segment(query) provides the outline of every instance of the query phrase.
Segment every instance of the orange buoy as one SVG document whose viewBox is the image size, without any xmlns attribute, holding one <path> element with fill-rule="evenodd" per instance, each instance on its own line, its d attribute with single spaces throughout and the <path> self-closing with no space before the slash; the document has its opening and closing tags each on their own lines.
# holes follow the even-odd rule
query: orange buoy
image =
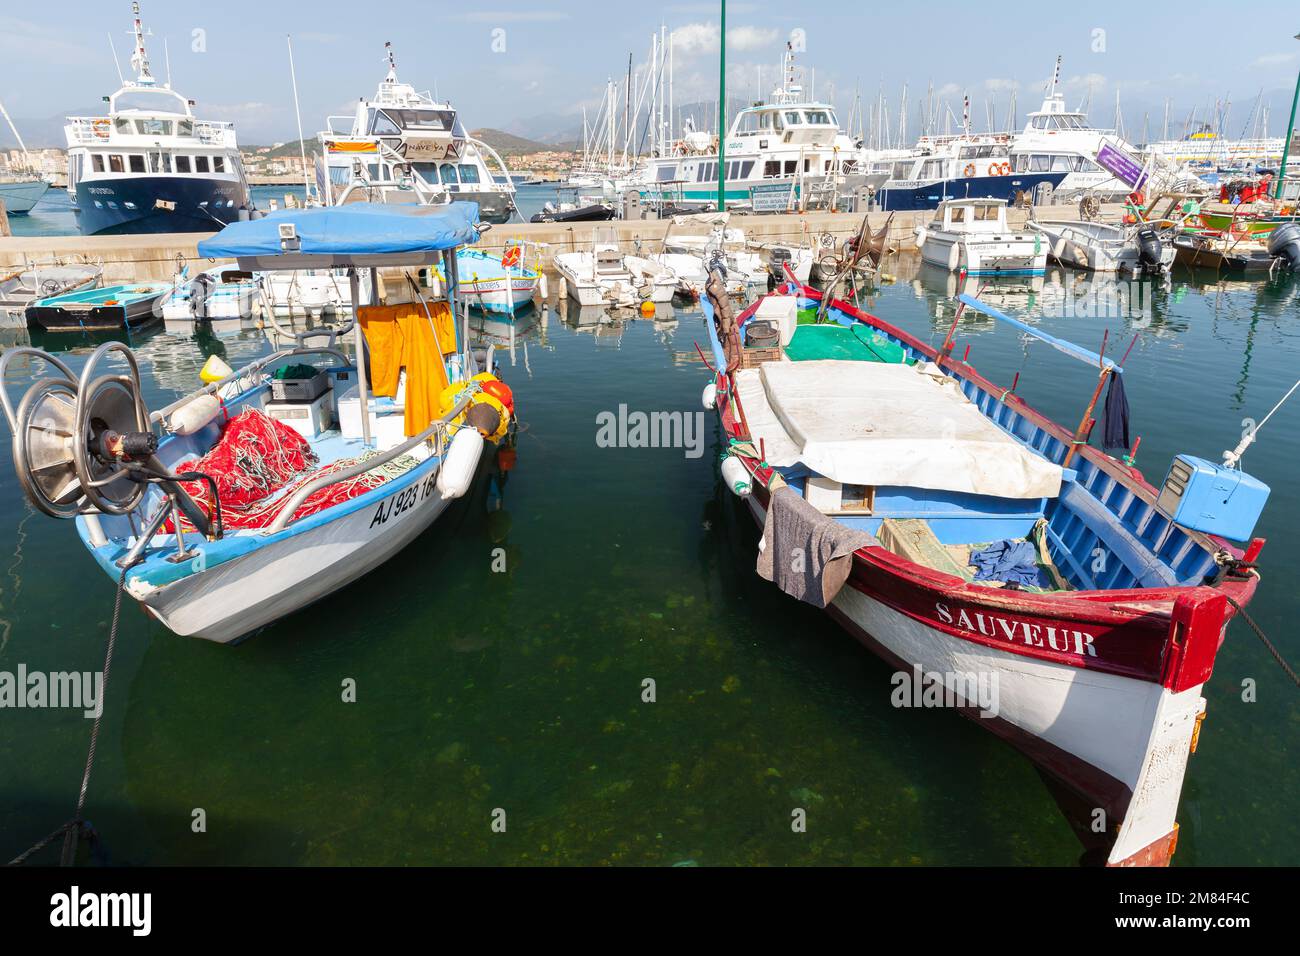
<svg viewBox="0 0 1300 956">
<path fill-rule="evenodd" d="M 640 306 L 640 312 L 641 316 L 646 318 L 653 317 L 655 313 L 655 304 L 649 299 L 643 300 Z"/>
</svg>

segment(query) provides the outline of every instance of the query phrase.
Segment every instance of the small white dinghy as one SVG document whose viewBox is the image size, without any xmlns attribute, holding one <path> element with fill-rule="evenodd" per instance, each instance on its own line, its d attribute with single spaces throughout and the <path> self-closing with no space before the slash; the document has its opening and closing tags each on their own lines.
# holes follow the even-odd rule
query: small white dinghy
<svg viewBox="0 0 1300 956">
<path fill-rule="evenodd" d="M 254 317 L 261 312 L 263 304 L 261 285 L 254 274 L 226 265 L 207 269 L 190 278 L 187 267 L 181 266 L 177 271 L 172 291 L 161 302 L 162 316 L 168 330 L 185 330 L 197 322 L 241 323 Z"/>
<path fill-rule="evenodd" d="M 1007 224 L 1007 205 L 1003 199 L 948 199 L 940 203 L 931 222 L 916 227 L 917 244 L 924 261 L 950 271 L 963 271 L 972 276 L 1021 275 L 1043 275 L 1046 269 L 1047 245 L 1042 236 L 1032 232 L 1016 233 Z"/>
<path fill-rule="evenodd" d="M 569 294 L 582 306 L 601 305 L 619 307 L 630 307 L 647 300 L 656 303 L 670 302 L 678 284 L 677 276 L 670 268 L 647 257 L 625 254 L 620 250 L 615 231 L 607 227 L 594 230 L 591 250 L 557 254 L 553 263 L 566 284 Z"/>
<path fill-rule="evenodd" d="M 1028 226 L 1045 237 L 1050 255 L 1062 265 L 1096 272 L 1134 275 L 1167 273 L 1172 266 L 1177 250 L 1170 236 L 1164 235 L 1154 226 L 1148 223 L 1125 225 L 1082 220 L 1061 222 L 1029 222 Z"/>
<path fill-rule="evenodd" d="M 236 259 L 245 271 L 344 268 L 352 294 L 356 352 L 369 348 L 369 362 L 359 366 L 333 347 L 285 349 L 228 374 L 151 415 L 145 406 L 135 354 L 121 342 L 107 342 L 90 357 L 78 379 L 60 357 L 32 348 L 13 348 L 0 356 L 0 385 L 15 358 L 42 360 L 49 372 L 28 389 L 16 409 L 6 389 L 0 388 L 4 413 L 13 432 L 15 472 L 30 503 L 49 516 L 72 519 L 90 555 L 126 594 L 175 633 L 228 644 L 335 591 L 395 555 L 469 489 L 485 451 L 514 441 L 513 398 L 507 386 L 490 373 L 473 374 L 474 356 L 456 330 L 457 273 L 453 249 L 478 239 L 477 204 L 456 202 L 440 208 L 356 204 L 330 209 L 286 210 L 256 221 L 235 223 L 198 246 L 203 257 Z M 437 265 L 448 273 L 446 299 L 361 309 L 358 293 L 360 271 Z M 306 358 L 333 360 L 328 367 L 302 366 Z M 109 370 L 110 358 L 126 367 Z"/>
</svg>

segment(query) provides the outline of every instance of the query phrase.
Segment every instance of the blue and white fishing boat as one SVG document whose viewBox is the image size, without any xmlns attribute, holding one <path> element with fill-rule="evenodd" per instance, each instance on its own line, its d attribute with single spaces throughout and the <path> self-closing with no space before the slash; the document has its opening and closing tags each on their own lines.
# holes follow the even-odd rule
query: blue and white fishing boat
<svg viewBox="0 0 1300 956">
<path fill-rule="evenodd" d="M 482 311 L 512 314 L 530 305 L 544 275 L 537 244 L 519 241 L 507 244 L 500 256 L 477 248 L 461 248 L 457 253 L 462 295 L 467 304 Z"/>
<path fill-rule="evenodd" d="M 513 440 L 513 396 L 491 372 L 474 373 L 474 357 L 452 320 L 458 295 L 454 249 L 478 238 L 477 205 L 455 202 L 441 209 L 363 204 L 279 212 L 261 220 L 234 224 L 199 245 L 200 256 L 235 259 L 246 272 L 326 267 L 346 268 L 355 299 L 362 270 L 443 266 L 449 270 L 445 298 L 364 309 L 354 302 L 354 349 L 368 348 L 369 362 L 358 365 L 334 347 L 284 349 L 224 376 L 151 414 L 144 404 L 136 356 L 122 342 L 105 343 L 90 357 L 79 378 L 60 358 L 33 348 L 13 348 L 0 357 L 0 384 L 15 359 L 44 361 L 49 375 L 30 387 L 16 407 L 5 388 L 0 395 L 15 440 L 14 457 L 19 483 L 33 505 L 50 516 L 71 519 L 96 564 L 151 615 L 178 634 L 227 644 L 333 592 L 397 554 L 470 488 L 486 449 Z"/>
<path fill-rule="evenodd" d="M 78 290 L 35 300 L 25 308 L 28 327 L 49 332 L 75 332 L 137 329 L 161 319 L 160 300 L 171 291 L 171 284 L 156 282 L 141 282 L 132 284 Z"/>
<path fill-rule="evenodd" d="M 135 48 L 130 62 L 138 74 L 109 97 L 107 117 L 69 117 L 65 130 L 68 153 L 68 190 L 82 235 L 211 231 L 251 214 L 252 203 L 232 124 L 198 120 L 193 114 L 193 102 L 152 76 L 137 2 L 133 4 Z"/>
</svg>

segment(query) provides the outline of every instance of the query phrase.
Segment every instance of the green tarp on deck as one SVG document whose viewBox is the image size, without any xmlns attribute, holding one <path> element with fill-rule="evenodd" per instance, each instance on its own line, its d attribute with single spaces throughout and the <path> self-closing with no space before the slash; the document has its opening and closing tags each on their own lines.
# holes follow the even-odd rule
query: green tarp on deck
<svg viewBox="0 0 1300 956">
<path fill-rule="evenodd" d="M 901 364 L 907 360 L 904 348 L 863 325 L 846 326 L 826 323 L 813 325 L 802 324 L 798 326 L 791 341 L 785 350 L 786 356 L 793 361 L 838 360 L 870 361 Z"/>
</svg>

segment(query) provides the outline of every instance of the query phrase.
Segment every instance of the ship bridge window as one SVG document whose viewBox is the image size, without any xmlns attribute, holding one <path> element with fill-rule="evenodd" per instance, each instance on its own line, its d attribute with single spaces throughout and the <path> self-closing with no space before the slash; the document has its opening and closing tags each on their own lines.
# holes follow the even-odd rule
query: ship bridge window
<svg viewBox="0 0 1300 956">
<path fill-rule="evenodd" d="M 455 165 L 449 163 L 445 163 L 440 166 L 440 176 L 442 184 L 455 184 L 459 182 Z"/>
<path fill-rule="evenodd" d="M 481 181 L 478 168 L 472 164 L 459 164 L 458 168 L 461 182 L 467 184 L 477 184 Z"/>
<path fill-rule="evenodd" d="M 155 173 L 159 172 L 168 173 L 172 173 L 172 157 L 170 153 L 162 152 L 164 153 L 150 153 L 149 158 L 150 170 Z"/>
<path fill-rule="evenodd" d="M 191 173 L 191 161 L 189 156 L 180 155 L 175 158 L 176 173 Z"/>
<path fill-rule="evenodd" d="M 769 112 L 764 112 L 759 115 L 759 126 L 760 130 L 771 130 L 773 123 L 773 115 Z"/>
<path fill-rule="evenodd" d="M 128 156 L 130 171 L 134 173 L 141 173 L 145 172 L 145 163 L 144 156 L 136 154 L 132 154 Z"/>
<path fill-rule="evenodd" d="M 183 119 L 178 122 L 178 135 L 184 137 L 192 137 L 194 134 L 194 121 L 187 119 Z"/>
<path fill-rule="evenodd" d="M 166 120 L 154 118 L 142 118 L 137 121 L 138 128 L 141 135 L 158 136 L 168 136 L 172 135 L 173 124 L 170 120 Z"/>
<path fill-rule="evenodd" d="M 225 173 L 225 160 L 223 156 L 217 156 L 213 158 L 213 171 L 217 173 Z"/>
<path fill-rule="evenodd" d="M 130 134 L 134 133 L 133 123 L 130 119 L 122 117 L 115 118 L 115 127 L 117 132 L 121 134 Z"/>
<path fill-rule="evenodd" d="M 805 113 L 806 120 L 809 124 L 822 125 L 829 125 L 831 121 L 828 113 L 823 110 L 810 110 Z"/>
<path fill-rule="evenodd" d="M 755 134 L 762 128 L 770 128 L 770 120 L 768 120 L 768 126 L 763 126 L 760 122 L 760 114 L 753 112 L 745 112 L 740 115 L 737 123 L 735 132 L 739 135 L 751 135 Z"/>
<path fill-rule="evenodd" d="M 384 112 L 371 109 L 368 126 L 368 132 L 373 135 L 400 135 L 401 131 L 397 124 Z"/>
<path fill-rule="evenodd" d="M 96 153 L 91 155 L 92 166 L 93 172 L 104 172 L 105 168 L 104 155 Z"/>
<path fill-rule="evenodd" d="M 677 164 L 671 163 L 659 166 L 656 170 L 656 181 L 661 182 L 670 182 L 676 180 Z"/>
<path fill-rule="evenodd" d="M 1049 117 L 1044 115 L 1032 117 L 1030 125 L 1033 129 L 1046 130 L 1049 124 Z"/>
<path fill-rule="evenodd" d="M 788 111 L 784 113 L 785 122 L 789 125 L 800 125 L 802 121 L 800 113 L 797 111 Z"/>
<path fill-rule="evenodd" d="M 784 175 L 793 175 L 796 171 L 796 160 L 786 160 L 784 163 Z"/>
<path fill-rule="evenodd" d="M 763 176 L 766 178 L 777 177 L 781 175 L 781 163 L 777 160 L 768 160 L 764 162 Z"/>
<path fill-rule="evenodd" d="M 431 110 L 403 110 L 390 113 L 406 128 L 433 131 L 447 132 L 452 130 L 455 115 L 453 111 Z"/>
<path fill-rule="evenodd" d="M 197 156 L 195 159 L 195 173 L 207 173 L 210 171 L 209 166 L 209 159 L 205 156 Z"/>
<path fill-rule="evenodd" d="M 997 222 L 999 218 L 999 207 L 994 205 L 978 205 L 973 208 L 973 218 L 977 221 L 982 221 Z"/>
</svg>

